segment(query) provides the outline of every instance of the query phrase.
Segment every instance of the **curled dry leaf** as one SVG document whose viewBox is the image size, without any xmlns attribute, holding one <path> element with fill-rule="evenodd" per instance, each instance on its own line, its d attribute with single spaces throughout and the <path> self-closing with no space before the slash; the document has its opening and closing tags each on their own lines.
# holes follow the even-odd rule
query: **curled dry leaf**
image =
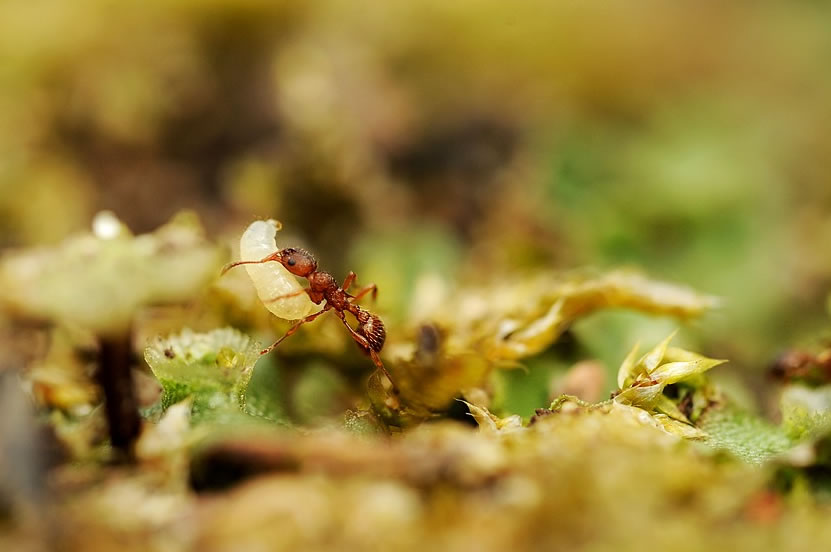
<svg viewBox="0 0 831 552">
<path fill-rule="evenodd" d="M 551 345 L 575 320 L 601 309 L 628 308 L 648 313 L 688 318 L 698 316 L 719 303 L 715 298 L 700 294 L 688 288 L 651 280 L 636 272 L 616 271 L 601 275 L 567 274 L 545 274 L 515 283 L 502 283 L 488 287 L 470 286 L 443 303 L 432 315 L 434 323 L 420 325 L 422 337 L 426 328 L 441 327 L 442 331 L 432 330 L 436 337 L 426 341 L 420 338 L 414 347 L 389 348 L 399 352 L 399 357 L 389 367 L 401 387 L 400 402 L 407 413 L 398 412 L 389 422 L 397 426 L 402 416 L 423 419 L 444 408 L 465 389 L 481 386 L 492 369 L 501 366 L 515 366 L 519 360 L 538 353 Z M 376 388 L 380 395 L 372 400 L 384 412 L 390 413 L 383 390 Z M 653 355 L 658 359 L 667 347 L 656 350 Z M 654 365 L 658 360 L 648 360 L 645 364 Z"/>
<path fill-rule="evenodd" d="M 649 279 L 636 272 L 619 270 L 600 275 L 572 274 L 544 274 L 515 283 L 503 283 L 486 288 L 472 288 L 465 290 L 446 303 L 435 316 L 438 321 L 452 330 L 452 341 L 461 348 L 478 348 L 486 351 L 487 358 L 499 362 L 510 362 L 538 353 L 550 345 L 576 320 L 600 309 L 621 308 L 636 310 L 650 314 L 675 316 L 681 319 L 693 318 L 718 305 L 717 298 L 698 293 L 689 288 Z"/>
</svg>

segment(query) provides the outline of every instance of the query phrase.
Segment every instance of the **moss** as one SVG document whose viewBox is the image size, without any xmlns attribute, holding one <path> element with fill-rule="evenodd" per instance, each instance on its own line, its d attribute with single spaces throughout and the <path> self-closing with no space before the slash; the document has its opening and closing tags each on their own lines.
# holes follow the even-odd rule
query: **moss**
<svg viewBox="0 0 831 552">
<path fill-rule="evenodd" d="M 195 421 L 207 419 L 233 411 L 246 412 L 246 393 L 255 363 L 259 357 L 259 344 L 235 330 L 225 328 L 201 334 L 187 330 L 165 339 L 159 338 L 145 349 L 145 359 L 163 387 L 161 402 L 163 410 L 187 398 L 192 399 L 192 413 Z"/>
</svg>

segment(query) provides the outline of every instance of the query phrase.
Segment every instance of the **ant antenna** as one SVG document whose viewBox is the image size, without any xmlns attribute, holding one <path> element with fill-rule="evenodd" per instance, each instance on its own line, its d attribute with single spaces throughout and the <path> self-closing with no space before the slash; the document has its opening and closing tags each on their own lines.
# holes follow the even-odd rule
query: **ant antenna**
<svg viewBox="0 0 831 552">
<path fill-rule="evenodd" d="M 222 276 L 226 273 L 233 268 L 241 265 L 254 264 L 261 264 L 272 261 L 277 261 L 269 256 L 269 257 L 256 261 L 239 261 L 231 263 L 225 266 L 221 271 L 220 276 Z"/>
</svg>

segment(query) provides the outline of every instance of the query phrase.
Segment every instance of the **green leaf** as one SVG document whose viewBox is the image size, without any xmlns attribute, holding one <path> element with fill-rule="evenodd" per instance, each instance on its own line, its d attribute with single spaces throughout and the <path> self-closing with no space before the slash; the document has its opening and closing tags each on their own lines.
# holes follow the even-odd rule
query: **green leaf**
<svg viewBox="0 0 831 552">
<path fill-rule="evenodd" d="M 656 412 L 661 413 L 673 419 L 686 424 L 691 424 L 690 420 L 684 415 L 678 407 L 675 402 L 663 394 L 661 394 L 655 404 L 654 408 Z"/>
<path fill-rule="evenodd" d="M 663 356 L 663 362 L 682 362 L 699 360 L 708 358 L 697 353 L 676 347 L 667 347 Z"/>
<path fill-rule="evenodd" d="M 657 383 L 650 385 L 638 385 L 632 386 L 624 390 L 615 397 L 615 401 L 619 403 L 640 407 L 648 411 L 652 411 L 663 391 L 664 385 Z"/>
<path fill-rule="evenodd" d="M 672 362 L 660 365 L 651 374 L 651 376 L 665 385 L 670 385 L 703 373 L 728 361 L 724 360 L 703 358 L 697 360 L 678 362 Z"/>
<path fill-rule="evenodd" d="M 271 357 L 265 358 L 258 364 L 250 380 L 245 397 L 245 410 L 249 415 L 280 423 L 287 423 L 288 418 L 284 400 L 281 395 L 280 390 L 284 387 L 283 376 L 280 367 Z"/>
<path fill-rule="evenodd" d="M 619 388 L 623 389 L 625 387 L 633 380 L 635 376 L 634 371 L 636 364 L 635 360 L 640 348 L 640 343 L 638 340 L 628 354 L 621 365 L 618 374 L 617 381 Z"/>
<path fill-rule="evenodd" d="M 163 388 L 162 407 L 166 408 L 188 397 L 193 398 L 193 414 L 195 419 L 224 411 L 245 411 L 245 393 L 252 374 L 254 365 L 259 357 L 259 344 L 247 336 L 231 328 L 223 328 L 204 333 L 195 333 L 188 329 L 166 339 L 158 338 L 145 349 L 145 359 Z"/>
<path fill-rule="evenodd" d="M 743 411 L 728 404 L 705 410 L 695 424 L 708 435 L 706 443 L 713 447 L 726 450 L 750 464 L 761 464 L 790 449 L 793 443 L 782 428 L 776 426 L 753 414 Z"/>
</svg>

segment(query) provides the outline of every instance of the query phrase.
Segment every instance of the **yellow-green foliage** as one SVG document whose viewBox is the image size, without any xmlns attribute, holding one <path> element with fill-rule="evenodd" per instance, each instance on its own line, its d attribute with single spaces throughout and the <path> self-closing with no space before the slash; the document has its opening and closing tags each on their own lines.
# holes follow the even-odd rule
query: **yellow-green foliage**
<svg viewBox="0 0 831 552">
<path fill-rule="evenodd" d="M 194 414 L 210 416 L 211 411 L 221 411 L 236 408 L 244 412 L 246 408 L 245 396 L 260 350 L 258 343 L 230 328 L 225 328 L 202 334 L 197 334 L 186 328 L 181 334 L 164 339 L 158 338 L 145 349 L 145 360 L 163 387 L 161 402 L 163 410 L 187 398 L 192 398 Z"/>
<path fill-rule="evenodd" d="M 811 344 L 822 343 L 829 280 L 831 108 L 831 11 L 825 3 L 575 0 L 290 1 L 284 0 L 4 0 L 0 7 L 0 344 L 0 550 L 138 551 L 335 550 L 824 550 L 830 548 L 831 352 L 814 356 Z M 243 269 L 219 278 L 219 266 L 239 256 L 240 234 L 253 220 L 281 219 L 280 246 L 306 247 L 339 282 L 353 269 L 358 287 L 378 283 L 379 297 L 360 302 L 386 324 L 383 363 L 401 387 L 395 393 L 331 313 L 301 328 L 266 358 L 257 351 L 292 327 L 264 309 Z M 765 375 L 781 351 L 793 348 L 810 362 L 810 376 L 795 386 L 786 368 L 775 383 Z M 679 324 L 681 349 L 662 338 Z M 260 282 L 269 281 L 271 266 L 259 266 Z"/>
<path fill-rule="evenodd" d="M 56 247 L 44 247 L 8 253 L 0 260 L 0 303 L 19 316 L 48 321 L 61 325 L 80 326 L 99 335 L 119 335 L 127 332 L 139 308 L 152 303 L 180 303 L 195 297 L 214 277 L 224 257 L 222 250 L 206 239 L 201 223 L 193 213 L 182 213 L 152 233 L 135 236 L 112 213 L 102 212 L 95 219 L 92 232 L 72 236 Z"/>
</svg>

